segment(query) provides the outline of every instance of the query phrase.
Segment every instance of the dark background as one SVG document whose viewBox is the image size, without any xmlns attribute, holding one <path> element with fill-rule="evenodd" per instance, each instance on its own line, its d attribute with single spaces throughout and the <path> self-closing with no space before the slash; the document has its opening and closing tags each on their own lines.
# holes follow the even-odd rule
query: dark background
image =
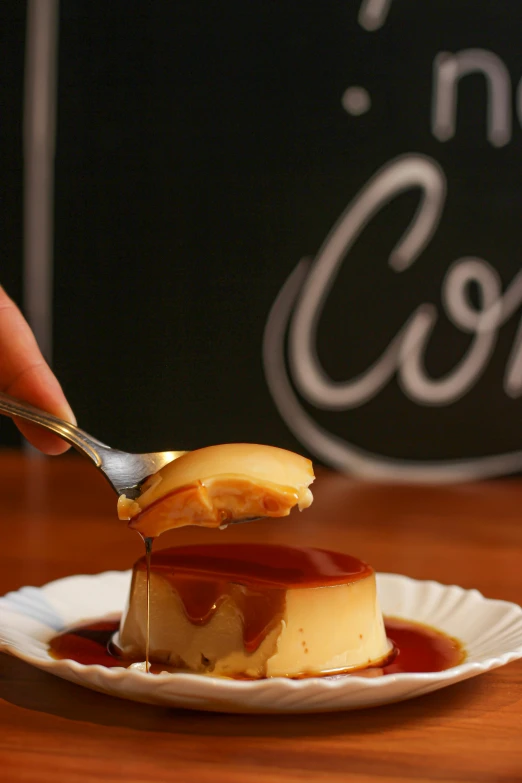
<svg viewBox="0 0 522 783">
<path fill-rule="evenodd" d="M 430 133 L 432 62 L 438 52 L 480 47 L 492 50 L 506 62 L 515 90 L 522 73 L 522 3 L 490 0 L 394 0 L 385 26 L 370 34 L 356 22 L 360 2 L 341 1 L 141 2 L 69 0 L 61 2 L 55 212 L 54 366 L 82 426 L 109 444 L 135 451 L 195 447 L 223 441 L 261 441 L 303 450 L 278 414 L 265 383 L 261 352 L 262 336 L 270 306 L 299 258 L 314 255 L 344 208 L 375 171 L 398 154 L 419 151 L 436 159 L 447 173 L 448 197 L 443 222 L 421 259 L 406 273 L 397 275 L 385 265 L 388 254 L 410 219 L 417 195 L 404 194 L 383 210 L 356 244 L 330 296 L 320 325 L 318 351 L 327 372 L 335 379 L 351 378 L 370 365 L 421 301 L 440 305 L 440 285 L 451 262 L 462 255 L 479 255 L 497 269 L 505 288 L 520 269 L 522 194 L 522 131 L 514 107 L 512 141 L 500 150 L 489 146 L 486 137 L 484 78 L 470 75 L 460 87 L 457 136 L 443 144 Z M 521 401 L 506 397 L 501 383 L 520 317 L 520 311 L 502 328 L 494 357 L 476 387 L 460 401 L 445 407 L 422 407 L 405 398 L 394 379 L 376 399 L 356 410 L 337 413 L 313 411 L 315 419 L 352 443 L 386 456 L 426 459 L 477 456 L 521 448 Z M 25 4 L 11 1 L 0 4 L 0 279 L 12 296 L 22 303 L 22 120 Z M 433 377 L 450 371 L 471 342 L 441 315 L 425 359 Z M 349 85 L 363 85 L 373 98 L 371 110 L 359 118 L 348 115 L 340 102 Z M 0 418 L 0 441 L 6 445 L 18 442 L 13 424 Z"/>
</svg>

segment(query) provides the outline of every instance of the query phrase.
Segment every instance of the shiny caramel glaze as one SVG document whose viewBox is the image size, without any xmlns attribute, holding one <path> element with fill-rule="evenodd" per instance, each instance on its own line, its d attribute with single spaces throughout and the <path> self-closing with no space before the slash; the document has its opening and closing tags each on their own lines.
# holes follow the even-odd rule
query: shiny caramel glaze
<svg viewBox="0 0 522 783">
<path fill-rule="evenodd" d="M 428 626 L 403 619 L 385 618 L 385 627 L 388 638 L 394 643 L 395 655 L 391 663 L 385 666 L 366 670 L 370 674 L 381 676 L 398 673 L 429 672 L 444 671 L 465 661 L 465 653 L 459 641 Z M 56 659 L 71 659 L 83 665 L 97 664 L 109 667 L 128 667 L 133 661 L 123 660 L 110 652 L 110 641 L 119 628 L 119 620 L 102 620 L 73 628 L 53 638 L 49 646 L 50 655 Z M 154 674 L 169 670 L 165 664 L 152 664 L 150 670 Z"/>
<path fill-rule="evenodd" d="M 372 567 L 352 556 L 342 553 L 312 548 L 302 548 L 268 544 L 227 543 L 219 544 L 191 545 L 160 550 L 152 555 L 151 573 L 159 573 L 176 584 L 179 578 L 194 577 L 204 581 L 223 580 L 232 581 L 254 588 L 268 587 L 288 589 L 338 585 L 353 582 L 366 577 L 373 573 Z M 146 558 L 142 557 L 135 564 L 134 569 L 146 570 Z"/>
</svg>

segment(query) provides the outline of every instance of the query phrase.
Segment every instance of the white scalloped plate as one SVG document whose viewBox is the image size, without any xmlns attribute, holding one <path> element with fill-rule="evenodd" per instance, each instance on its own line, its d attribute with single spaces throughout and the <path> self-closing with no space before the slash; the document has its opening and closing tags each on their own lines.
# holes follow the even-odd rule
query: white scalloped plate
<svg viewBox="0 0 522 783">
<path fill-rule="evenodd" d="M 379 599 L 384 614 L 426 623 L 457 638 L 464 644 L 467 654 L 465 663 L 442 672 L 386 675 L 382 677 L 366 678 L 354 675 L 328 679 L 314 678 L 299 680 L 276 678 L 251 682 L 221 679 L 189 674 L 168 674 L 152 675 L 121 668 L 107 668 L 97 665 L 85 666 L 69 660 L 56 660 L 50 657 L 47 647 L 50 638 L 66 627 L 91 619 L 121 613 L 126 600 L 130 582 L 130 572 L 108 572 L 92 576 L 73 576 L 50 583 L 41 588 L 25 587 L 0 599 L 0 649 L 48 672 L 86 687 L 126 699 L 167 706 L 226 712 L 253 713 L 292 713 L 343 710 L 381 705 L 418 696 L 477 675 L 522 657 L 522 608 L 512 603 L 484 598 L 478 591 L 443 585 L 432 581 L 418 581 L 395 574 L 378 574 Z"/>
</svg>

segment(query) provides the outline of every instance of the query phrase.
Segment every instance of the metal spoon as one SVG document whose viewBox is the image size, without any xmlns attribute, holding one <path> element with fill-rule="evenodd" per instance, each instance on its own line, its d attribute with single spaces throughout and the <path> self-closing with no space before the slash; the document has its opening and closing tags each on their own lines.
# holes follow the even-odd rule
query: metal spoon
<svg viewBox="0 0 522 783">
<path fill-rule="evenodd" d="M 188 452 L 184 451 L 170 451 L 135 454 L 114 449 L 101 442 L 76 426 L 29 404 L 18 400 L 0 391 L 0 413 L 21 418 L 43 427 L 55 433 L 92 461 L 118 495 L 124 494 L 132 500 L 140 494 L 140 487 L 146 478 L 155 473 L 168 463 Z M 259 520 L 261 516 L 232 520 L 227 524 L 237 524 Z"/>
<path fill-rule="evenodd" d="M 182 451 L 171 451 L 134 454 L 114 449 L 101 442 L 78 427 L 29 404 L 18 400 L 0 392 L 0 413 L 21 418 L 50 430 L 77 449 L 81 454 L 89 458 L 105 477 L 118 495 L 123 494 L 132 499 L 140 494 L 140 486 L 146 478 L 186 452 Z"/>
</svg>

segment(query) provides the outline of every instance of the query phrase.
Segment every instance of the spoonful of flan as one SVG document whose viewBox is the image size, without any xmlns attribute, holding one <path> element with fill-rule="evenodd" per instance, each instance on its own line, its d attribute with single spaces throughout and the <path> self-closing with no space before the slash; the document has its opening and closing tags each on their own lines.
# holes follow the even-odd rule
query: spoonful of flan
<svg viewBox="0 0 522 783">
<path fill-rule="evenodd" d="M 118 502 L 118 516 L 144 537 L 153 538 L 170 529 L 190 525 L 214 528 L 261 517 L 285 517 L 296 506 L 300 511 L 311 505 L 313 497 L 309 487 L 314 480 L 313 466 L 310 460 L 293 452 L 272 446 L 240 443 L 212 446 L 185 453 L 153 474 L 141 485 L 139 494 L 132 499 L 120 494 Z"/>
</svg>

